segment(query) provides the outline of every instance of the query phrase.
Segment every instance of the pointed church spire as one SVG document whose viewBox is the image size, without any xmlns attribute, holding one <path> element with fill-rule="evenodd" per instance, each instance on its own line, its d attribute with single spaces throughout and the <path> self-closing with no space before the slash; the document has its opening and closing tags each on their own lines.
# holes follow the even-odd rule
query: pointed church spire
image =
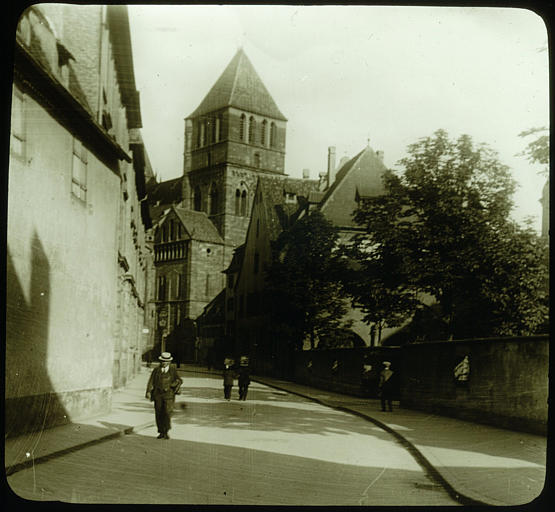
<svg viewBox="0 0 555 512">
<path fill-rule="evenodd" d="M 286 120 L 260 78 L 246 54 L 241 45 L 237 52 L 211 89 L 194 112 L 187 117 L 192 118 L 226 107 L 235 107 L 245 111 L 267 116 L 275 119 Z"/>
</svg>

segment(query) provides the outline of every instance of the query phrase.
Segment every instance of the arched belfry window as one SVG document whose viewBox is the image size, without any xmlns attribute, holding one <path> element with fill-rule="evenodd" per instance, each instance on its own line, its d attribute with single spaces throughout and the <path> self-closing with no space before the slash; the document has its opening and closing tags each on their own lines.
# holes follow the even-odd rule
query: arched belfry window
<svg viewBox="0 0 555 512">
<path fill-rule="evenodd" d="M 254 143 L 255 141 L 256 120 L 251 116 L 249 120 L 248 143 Z"/>
<path fill-rule="evenodd" d="M 205 142 L 206 125 L 205 121 L 201 121 L 200 124 L 200 146 L 204 146 Z"/>
<path fill-rule="evenodd" d="M 272 122 L 270 128 L 270 145 L 271 147 L 275 147 L 276 143 L 276 126 L 274 122 Z"/>
<path fill-rule="evenodd" d="M 243 190 L 241 194 L 241 216 L 246 216 L 247 214 L 247 194 L 245 190 Z"/>
<path fill-rule="evenodd" d="M 267 120 L 263 120 L 261 127 L 261 144 L 264 146 L 266 146 L 267 126 Z"/>
<path fill-rule="evenodd" d="M 199 211 L 201 211 L 202 204 L 202 200 L 201 191 L 199 186 L 196 186 L 194 190 L 193 202 L 193 206 L 194 210 Z"/>
<path fill-rule="evenodd" d="M 237 188 L 235 195 L 235 215 L 240 215 L 240 205 L 241 191 L 238 189 Z"/>
<path fill-rule="evenodd" d="M 240 140 L 245 140 L 246 128 L 246 115 L 244 114 L 242 114 L 240 118 L 240 122 L 239 131 Z"/>
<path fill-rule="evenodd" d="M 212 183 L 210 191 L 210 205 L 209 212 L 210 214 L 214 214 L 218 213 L 218 192 L 217 187 L 215 183 Z"/>
<path fill-rule="evenodd" d="M 217 118 L 216 116 L 214 128 L 215 128 L 215 136 L 214 138 L 215 142 L 219 142 L 221 139 L 221 119 L 220 114 Z"/>
</svg>

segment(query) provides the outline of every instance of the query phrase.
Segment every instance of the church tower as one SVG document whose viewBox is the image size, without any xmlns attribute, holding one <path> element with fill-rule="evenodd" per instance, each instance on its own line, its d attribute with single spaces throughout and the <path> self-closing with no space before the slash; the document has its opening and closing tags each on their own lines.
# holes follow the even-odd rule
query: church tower
<svg viewBox="0 0 555 512">
<path fill-rule="evenodd" d="M 183 201 L 184 208 L 205 212 L 216 226 L 228 249 L 229 258 L 233 249 L 244 242 L 247 230 L 258 175 L 284 176 L 286 119 L 279 109 L 243 50 L 239 49 L 221 75 L 197 108 L 185 119 Z"/>
</svg>

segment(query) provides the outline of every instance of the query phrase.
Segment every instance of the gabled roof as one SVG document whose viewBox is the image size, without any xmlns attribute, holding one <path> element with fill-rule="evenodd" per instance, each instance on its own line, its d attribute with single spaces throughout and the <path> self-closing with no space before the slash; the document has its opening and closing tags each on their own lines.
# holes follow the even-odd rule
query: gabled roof
<svg viewBox="0 0 555 512">
<path fill-rule="evenodd" d="M 187 117 L 192 118 L 223 108 L 232 106 L 245 111 L 263 115 L 272 118 L 287 121 L 279 109 L 248 58 L 241 47 L 237 52 L 219 78 L 194 112 Z"/>
<path fill-rule="evenodd" d="M 359 198 L 378 196 L 386 192 L 382 181 L 383 175 L 386 171 L 386 167 L 374 151 L 368 146 L 351 159 L 345 163 L 337 173 L 334 181 L 326 191 L 318 206 L 330 221 L 339 227 L 353 228 L 357 227 L 352 218 L 353 212 L 357 206 L 357 194 Z"/>
<path fill-rule="evenodd" d="M 172 207 L 178 217 L 192 240 L 208 242 L 218 244 L 225 244 L 215 226 L 210 220 L 205 212 L 190 210 L 177 207 Z"/>
</svg>

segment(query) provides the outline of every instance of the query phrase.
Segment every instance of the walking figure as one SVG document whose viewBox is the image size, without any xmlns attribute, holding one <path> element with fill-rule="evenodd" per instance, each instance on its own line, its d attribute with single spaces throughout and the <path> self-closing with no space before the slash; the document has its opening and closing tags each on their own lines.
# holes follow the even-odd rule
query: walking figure
<svg viewBox="0 0 555 512">
<path fill-rule="evenodd" d="M 386 412 L 386 402 L 389 411 L 392 411 L 393 380 L 392 377 L 394 373 L 390 368 L 391 364 L 388 360 L 383 362 L 384 368 L 380 373 L 379 383 L 379 387 L 381 403 L 381 410 Z"/>
<path fill-rule="evenodd" d="M 231 391 L 233 386 L 234 380 L 234 373 L 235 373 L 233 369 L 231 360 L 227 359 L 224 361 L 223 380 L 224 392 L 224 396 L 227 401 L 230 401 L 231 397 Z"/>
<path fill-rule="evenodd" d="M 248 364 L 249 364 L 248 358 L 246 356 L 242 356 L 240 361 L 240 365 L 238 374 L 239 396 L 239 400 L 245 401 L 247 396 L 248 391 L 248 387 L 250 383 L 250 372 Z"/>
<path fill-rule="evenodd" d="M 168 431 L 171 429 L 171 415 L 173 410 L 175 399 L 175 395 L 180 393 L 180 389 L 182 384 L 182 379 L 178 376 L 175 364 L 170 364 L 173 359 L 169 352 L 163 352 L 159 357 L 160 365 L 153 370 L 148 381 L 146 392 L 146 398 L 154 402 L 156 423 L 159 434 L 157 439 L 169 439 Z"/>
</svg>

